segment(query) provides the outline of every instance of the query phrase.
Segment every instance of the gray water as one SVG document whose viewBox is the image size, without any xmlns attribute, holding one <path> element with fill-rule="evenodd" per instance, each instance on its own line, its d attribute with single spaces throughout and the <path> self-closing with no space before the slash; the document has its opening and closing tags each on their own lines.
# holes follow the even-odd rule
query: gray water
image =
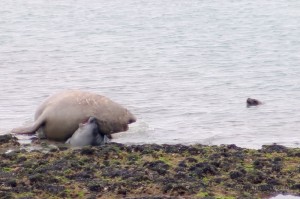
<svg viewBox="0 0 300 199">
<path fill-rule="evenodd" d="M 14 127 L 32 122 L 35 109 L 47 96 L 64 89 L 83 89 L 104 95 L 125 106 L 137 116 L 138 122 L 132 125 L 129 131 L 116 135 L 114 141 L 124 143 L 170 143 L 235 144 L 242 147 L 259 148 L 264 144 L 276 143 L 299 148 L 300 138 L 300 8 L 300 2 L 296 0 L 241 0 L 184 0 L 92 0 L 88 1 L 66 0 L 1 0 L 0 5 L 0 133 L 7 133 Z M 263 106 L 247 108 L 245 102 L 248 97 L 256 98 L 264 102 Z"/>
<path fill-rule="evenodd" d="M 279 194 L 278 196 L 270 198 L 271 199 L 299 199 L 300 197 L 296 196 L 289 195 L 285 195 Z"/>
</svg>

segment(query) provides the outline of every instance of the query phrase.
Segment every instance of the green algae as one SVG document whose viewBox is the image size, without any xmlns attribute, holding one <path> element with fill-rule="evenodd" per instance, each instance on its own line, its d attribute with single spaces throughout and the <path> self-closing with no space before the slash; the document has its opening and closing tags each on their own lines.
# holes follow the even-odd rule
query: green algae
<svg viewBox="0 0 300 199">
<path fill-rule="evenodd" d="M 199 191 L 195 196 L 198 198 L 203 198 L 208 196 L 210 195 L 206 192 Z"/>
</svg>

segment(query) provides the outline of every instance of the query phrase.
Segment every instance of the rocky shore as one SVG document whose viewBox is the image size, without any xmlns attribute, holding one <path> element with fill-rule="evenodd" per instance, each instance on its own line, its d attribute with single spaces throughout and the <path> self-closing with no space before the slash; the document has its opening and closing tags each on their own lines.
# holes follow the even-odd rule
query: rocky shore
<svg viewBox="0 0 300 199">
<path fill-rule="evenodd" d="M 289 148 L 278 145 L 272 145 L 264 146 L 259 150 L 241 148 L 234 145 L 211 146 L 201 145 L 158 145 L 154 144 L 136 145 L 128 145 L 113 143 L 98 147 L 86 147 L 79 149 L 69 148 L 65 145 L 50 145 L 40 142 L 41 149 L 29 150 L 28 146 L 20 145 L 17 139 L 9 135 L 1 135 L 0 140 L 0 198 L 6 199 L 15 198 L 27 199 L 32 198 L 133 198 L 217 198 L 221 199 L 242 198 L 267 198 L 279 194 L 300 195 L 300 148 Z"/>
</svg>

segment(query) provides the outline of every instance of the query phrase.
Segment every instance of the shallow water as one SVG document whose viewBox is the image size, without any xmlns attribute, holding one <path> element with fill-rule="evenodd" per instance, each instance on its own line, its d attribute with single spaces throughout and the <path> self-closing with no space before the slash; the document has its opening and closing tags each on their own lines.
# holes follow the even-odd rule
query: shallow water
<svg viewBox="0 0 300 199">
<path fill-rule="evenodd" d="M 300 137 L 300 53 L 299 35 L 300 31 L 300 2 L 293 0 L 272 2 L 265 0 L 239 1 L 231 0 L 217 1 L 143 0 L 114 0 L 110 1 L 92 0 L 87 2 L 72 0 L 33 0 L 27 1 L 3 0 L 0 7 L 0 93 L 0 133 L 8 133 L 12 128 L 32 121 L 35 109 L 48 95 L 61 90 L 72 88 L 88 90 L 102 94 L 127 107 L 137 116 L 138 122 L 132 125 L 129 131 L 115 136 L 115 141 L 125 143 L 173 143 L 234 144 L 245 147 L 258 148 L 262 145 L 274 143 L 299 147 Z M 246 108 L 245 102 L 248 97 L 259 99 L 265 103 L 260 107 Z"/>
<path fill-rule="evenodd" d="M 275 197 L 269 198 L 272 199 L 299 199 L 300 197 L 296 196 L 288 195 L 284 195 L 280 194 Z"/>
</svg>

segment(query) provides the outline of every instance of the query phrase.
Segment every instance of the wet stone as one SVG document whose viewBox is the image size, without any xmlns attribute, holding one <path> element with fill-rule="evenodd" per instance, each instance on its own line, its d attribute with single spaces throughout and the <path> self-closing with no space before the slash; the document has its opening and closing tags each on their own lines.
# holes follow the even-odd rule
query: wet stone
<svg viewBox="0 0 300 199">
<path fill-rule="evenodd" d="M 197 155 L 202 154 L 204 153 L 203 149 L 201 149 L 194 147 L 189 147 L 187 150 L 189 154 L 193 155 Z"/>
<path fill-rule="evenodd" d="M 4 191 L 0 191 L 0 198 L 3 199 L 13 199 L 14 198 L 12 193 Z"/>
<path fill-rule="evenodd" d="M 17 183 L 15 179 L 11 179 L 9 180 L 4 184 L 8 185 L 6 186 L 15 187 L 17 186 Z"/>
<path fill-rule="evenodd" d="M 66 145 L 59 145 L 58 148 L 58 150 L 63 151 L 68 150 L 70 148 Z"/>
<path fill-rule="evenodd" d="M 126 196 L 127 191 L 125 190 L 127 189 L 120 189 L 117 191 L 117 195 L 118 194 L 125 196 Z"/>
<path fill-rule="evenodd" d="M 25 162 L 27 159 L 26 157 L 22 156 L 17 159 L 17 163 Z"/>
<path fill-rule="evenodd" d="M 291 185 L 293 186 L 291 188 L 295 190 L 300 190 L 300 183 L 298 184 Z"/>
<path fill-rule="evenodd" d="M 14 139 L 12 135 L 8 134 L 4 134 L 6 135 L 0 135 L 0 145 L 4 143 L 7 143 L 13 140 Z"/>
<path fill-rule="evenodd" d="M 295 152 L 292 152 L 288 154 L 289 156 L 296 157 L 300 157 L 300 151 L 298 152 L 299 151 Z"/>
<path fill-rule="evenodd" d="M 128 161 L 134 162 L 138 160 L 140 158 L 138 156 L 134 155 L 129 155 L 127 158 Z"/>
<path fill-rule="evenodd" d="M 188 156 L 185 160 L 186 162 L 193 163 L 197 163 L 198 162 L 195 158 L 189 157 Z"/>
<path fill-rule="evenodd" d="M 280 172 L 282 170 L 283 166 L 283 164 L 281 163 L 276 163 L 272 165 L 272 171 L 276 172 Z"/>
<path fill-rule="evenodd" d="M 262 150 L 260 151 L 267 153 L 275 153 L 273 152 L 282 153 L 287 153 L 288 151 L 287 147 L 280 145 L 274 144 L 272 145 L 264 145 L 262 146 Z"/>
<path fill-rule="evenodd" d="M 220 166 L 219 166 L 222 171 L 227 172 L 231 171 L 232 169 L 232 164 L 229 162 L 225 160 L 223 160 L 220 164 Z"/>
<path fill-rule="evenodd" d="M 244 174 L 242 172 L 238 171 L 231 171 L 230 174 L 229 173 L 231 179 L 236 179 L 244 176 Z"/>
<path fill-rule="evenodd" d="M 242 186 L 243 190 L 247 191 L 251 191 L 254 187 L 252 184 L 246 182 L 245 184 L 244 182 Z"/>
<path fill-rule="evenodd" d="M 184 161 L 180 161 L 178 165 L 178 167 L 186 168 L 187 166 L 186 162 Z"/>
<path fill-rule="evenodd" d="M 248 179 L 251 183 L 256 184 L 262 183 L 266 177 L 262 172 L 258 171 L 252 171 L 254 172 L 249 172 L 247 176 Z"/>
<path fill-rule="evenodd" d="M 54 194 L 58 194 L 64 191 L 65 191 L 65 187 L 63 186 L 56 185 L 43 183 L 39 183 L 41 184 L 37 184 L 35 187 L 38 189 L 42 189 L 41 190 L 49 192 Z"/>
<path fill-rule="evenodd" d="M 169 169 L 169 165 L 168 165 L 162 161 L 158 160 L 159 161 L 149 162 L 145 162 L 143 166 L 147 168 L 157 172 L 161 175 L 165 175 L 166 174 L 168 169 Z"/>
<path fill-rule="evenodd" d="M 261 169 L 269 165 L 268 164 L 268 163 L 266 159 L 258 159 L 254 161 L 253 164 L 254 168 L 259 169 Z"/>
<path fill-rule="evenodd" d="M 173 193 L 171 194 L 182 195 L 187 192 L 189 191 L 187 187 L 181 184 L 173 184 L 169 183 L 171 184 L 167 184 L 163 186 L 163 191 L 164 193 L 171 192 Z"/>
<path fill-rule="evenodd" d="M 70 176 L 67 177 L 70 179 L 75 179 L 80 181 L 81 180 L 89 179 L 93 176 L 92 172 L 88 172 L 85 171 L 81 172 L 80 172 Z"/>
<path fill-rule="evenodd" d="M 221 161 L 213 161 L 209 163 L 216 167 L 220 167 L 221 165 Z"/>
<path fill-rule="evenodd" d="M 210 155 L 209 158 L 211 160 L 217 160 L 221 159 L 221 154 L 217 153 L 214 153 Z"/>
<path fill-rule="evenodd" d="M 225 180 L 222 178 L 216 178 L 212 181 L 215 183 L 219 184 Z"/>
<path fill-rule="evenodd" d="M 188 170 L 193 171 L 195 171 L 198 175 L 199 177 L 203 175 L 201 174 L 205 174 L 216 175 L 218 171 L 216 167 L 215 166 L 208 163 L 197 163 L 197 164 L 189 168 L 191 169 Z"/>
<path fill-rule="evenodd" d="M 88 186 L 89 190 L 95 192 L 99 192 L 103 190 L 104 189 L 102 185 L 95 183 L 92 183 L 88 184 Z"/>
<path fill-rule="evenodd" d="M 44 176 L 41 174 L 36 174 L 29 176 L 29 179 L 31 183 L 41 182 L 44 181 Z"/>
<path fill-rule="evenodd" d="M 147 144 L 143 145 L 134 145 L 130 147 L 128 147 L 127 151 L 130 152 L 141 152 L 143 154 L 148 154 L 153 152 L 154 151 L 158 151 L 162 149 L 162 146 L 154 144 L 152 145 Z"/>
<path fill-rule="evenodd" d="M 15 160 L 17 158 L 18 154 L 18 152 L 16 151 L 11 151 L 11 152 L 3 154 L 2 153 L 2 157 L 12 160 Z"/>
<path fill-rule="evenodd" d="M 182 172 L 178 172 L 173 176 L 178 179 L 183 179 L 187 178 L 187 177 L 186 173 Z"/>
<path fill-rule="evenodd" d="M 59 148 L 51 148 L 50 147 L 49 152 L 53 153 L 59 151 Z"/>
<path fill-rule="evenodd" d="M 38 167 L 38 164 L 36 162 L 30 161 L 26 161 L 24 162 L 23 163 L 23 167 L 28 168 L 34 169 Z"/>
<path fill-rule="evenodd" d="M 83 147 L 81 151 L 81 155 L 93 155 L 95 153 L 95 149 L 94 149 L 90 147 Z"/>
<path fill-rule="evenodd" d="M 279 162 L 283 160 L 282 159 L 281 157 L 275 157 L 273 161 L 275 162 Z"/>
<path fill-rule="evenodd" d="M 91 195 L 86 198 L 87 199 L 97 199 L 97 195 L 95 194 L 89 194 Z"/>
<path fill-rule="evenodd" d="M 186 150 L 187 152 L 188 146 L 179 144 L 175 144 L 177 145 L 163 145 L 164 149 L 165 152 L 168 153 L 180 153 L 180 154 L 185 152 Z"/>
<path fill-rule="evenodd" d="M 265 192 L 269 192 L 274 191 L 274 189 L 273 185 L 265 184 L 261 184 L 263 185 L 259 185 L 258 188 L 260 191 Z"/>
<path fill-rule="evenodd" d="M 276 186 L 281 184 L 279 180 L 272 178 L 270 178 L 266 180 L 267 184 L 269 184 L 275 186 Z"/>
<path fill-rule="evenodd" d="M 229 144 L 231 145 L 227 145 L 227 149 L 240 150 L 241 150 L 241 148 L 236 146 L 235 144 Z"/>
</svg>

